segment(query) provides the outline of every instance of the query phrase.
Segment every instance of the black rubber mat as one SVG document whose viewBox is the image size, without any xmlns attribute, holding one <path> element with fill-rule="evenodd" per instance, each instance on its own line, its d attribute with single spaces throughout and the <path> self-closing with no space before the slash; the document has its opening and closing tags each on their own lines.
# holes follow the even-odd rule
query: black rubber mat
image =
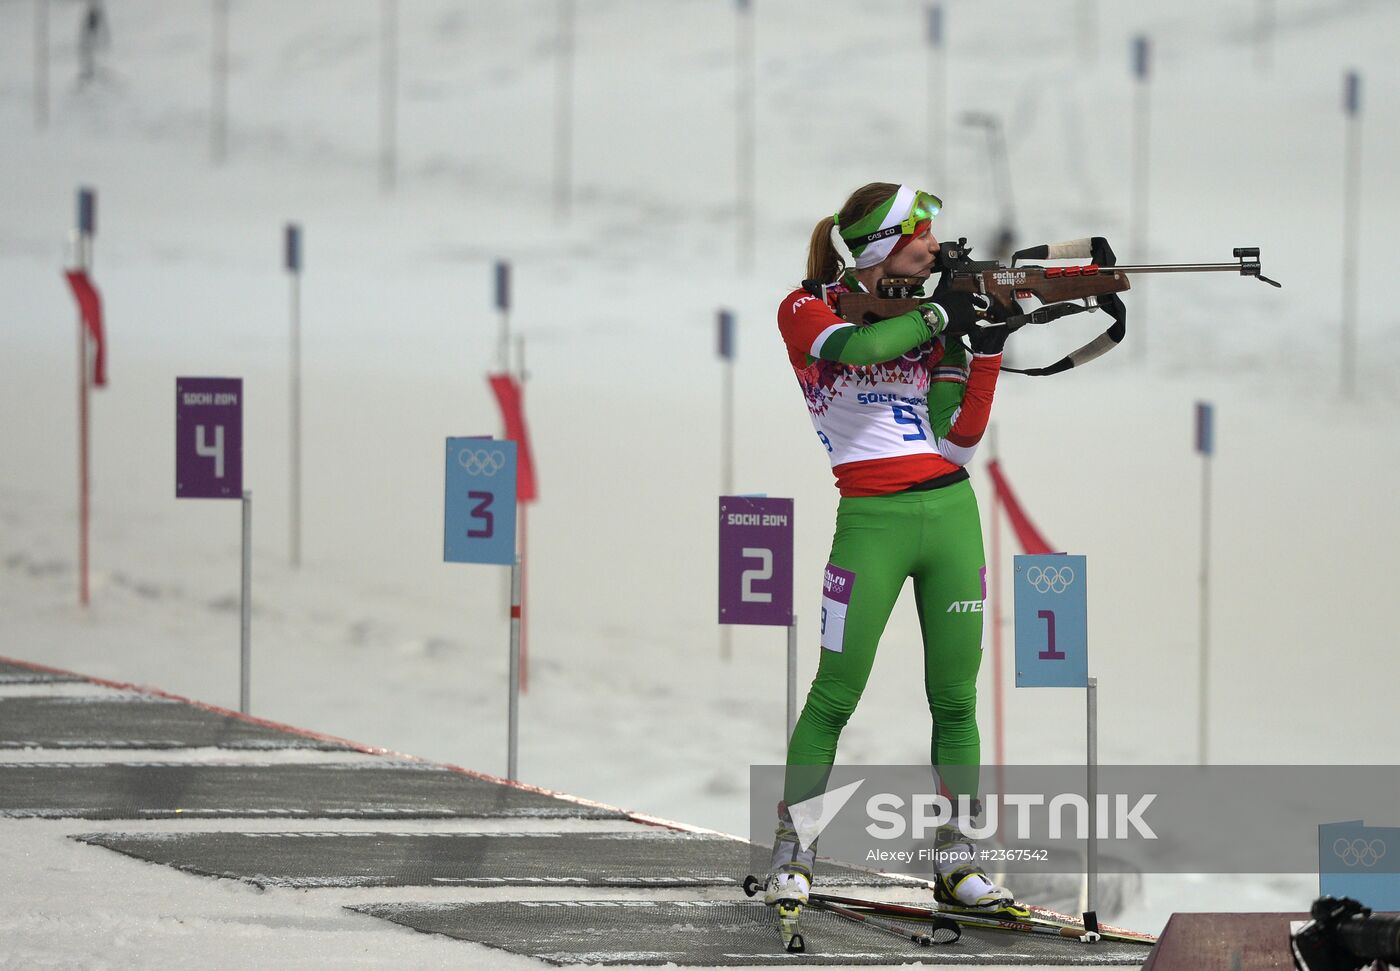
<svg viewBox="0 0 1400 971">
<path fill-rule="evenodd" d="M 620 812 L 600 809 L 439 768 L 410 763 L 368 762 L 353 764 L 322 764 L 0 763 L 0 816 L 16 817 L 122 819 L 184 817 L 402 818 L 625 818 Z"/>
<path fill-rule="evenodd" d="M 802 918 L 807 951 L 801 955 L 785 954 L 772 912 L 757 902 L 612 900 L 582 901 L 403 903 L 357 905 L 347 908 L 424 932 L 475 942 L 559 965 L 610 964 L 738 966 L 772 964 L 897 964 L 915 962 L 956 966 L 1037 964 L 1080 966 L 1140 965 L 1150 953 L 1149 947 L 1105 942 L 1084 944 L 1077 941 L 1003 931 L 965 930 L 958 942 L 924 947 L 825 912 L 809 909 Z M 906 922 L 911 931 L 920 929 L 919 922 Z"/>
<path fill-rule="evenodd" d="M 11 683 L 72 682 L 85 680 L 75 675 L 39 670 L 21 665 L 0 661 L 0 683 Z"/>
<path fill-rule="evenodd" d="M 349 750 L 347 745 L 265 726 L 189 704 L 141 697 L 119 698 L 65 697 L 0 697 L 0 748 L 140 748 L 147 749 L 205 747 L 264 750 L 292 748 L 331 750 Z"/>
<path fill-rule="evenodd" d="M 256 833 L 222 832 L 151 834 L 105 833 L 75 837 L 137 858 L 203 875 L 241 879 L 257 885 L 294 887 L 473 886 L 528 885 L 609 887 L 736 886 L 737 879 L 755 869 L 752 853 L 757 850 L 766 866 L 769 850 L 726 838 L 647 829 L 629 833 L 508 834 L 498 833 Z M 896 881 L 848 868 L 822 864 L 819 877 L 824 886 L 893 885 Z"/>
</svg>

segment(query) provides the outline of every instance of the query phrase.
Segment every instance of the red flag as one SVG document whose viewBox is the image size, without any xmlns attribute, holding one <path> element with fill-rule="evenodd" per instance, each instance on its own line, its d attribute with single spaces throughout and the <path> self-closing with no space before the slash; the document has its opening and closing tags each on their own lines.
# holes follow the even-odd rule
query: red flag
<svg viewBox="0 0 1400 971">
<path fill-rule="evenodd" d="M 998 496 L 1004 505 L 1013 530 L 1024 552 L 1028 554 L 1047 554 L 1056 552 L 1044 539 L 1020 505 L 1003 473 L 997 460 L 992 460 L 987 466 Z"/>
<path fill-rule="evenodd" d="M 490 374 L 488 379 L 500 407 L 506 427 L 505 438 L 516 442 L 518 454 L 517 479 L 517 499 L 522 503 L 537 500 L 537 488 L 523 405 L 523 393 L 519 382 L 511 374 Z"/>
<path fill-rule="evenodd" d="M 99 387 L 106 385 L 105 360 L 105 343 L 100 296 L 84 270 L 65 270 L 65 275 L 77 301 L 82 318 L 96 347 L 94 370 L 94 384 Z"/>
</svg>

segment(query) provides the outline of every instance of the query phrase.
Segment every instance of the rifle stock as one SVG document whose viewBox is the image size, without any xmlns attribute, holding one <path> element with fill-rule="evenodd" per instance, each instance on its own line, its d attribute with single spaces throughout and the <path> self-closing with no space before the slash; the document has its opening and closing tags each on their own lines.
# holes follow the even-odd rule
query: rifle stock
<svg viewBox="0 0 1400 971">
<path fill-rule="evenodd" d="M 951 291 L 984 295 L 1004 307 L 1009 307 L 1013 301 L 1035 297 L 1044 305 L 1126 291 L 1132 286 L 1126 274 L 1109 268 L 1093 267 L 1093 272 L 1085 272 L 1083 267 L 1042 267 L 1036 266 L 1008 267 L 996 265 L 989 269 L 944 271 L 949 274 L 947 286 Z M 838 296 L 838 312 L 843 319 L 859 324 L 901 315 L 935 299 L 931 297 L 883 297 L 873 293 L 851 291 Z"/>
</svg>

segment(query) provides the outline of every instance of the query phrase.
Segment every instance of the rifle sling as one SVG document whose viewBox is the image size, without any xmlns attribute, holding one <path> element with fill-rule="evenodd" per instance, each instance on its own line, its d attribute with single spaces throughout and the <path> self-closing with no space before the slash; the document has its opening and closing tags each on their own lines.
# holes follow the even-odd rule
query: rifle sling
<svg viewBox="0 0 1400 971">
<path fill-rule="evenodd" d="M 1105 332 L 1081 347 L 1071 352 L 1057 362 L 1042 368 L 1021 369 L 1003 366 L 1000 370 L 1032 376 L 1045 376 L 1059 373 L 1092 361 L 1119 344 L 1125 335 L 1126 309 L 1121 300 L 1114 299 L 1106 304 L 1101 301 L 1098 306 L 1112 317 L 1114 322 Z M 1086 312 L 1092 308 L 1075 305 L 1058 305 L 1070 308 L 1034 322 L 1043 322 L 1073 313 Z M 1035 315 L 1052 308 L 1039 308 L 1031 314 L 1020 316 L 1020 324 L 1031 322 Z M 1014 322 L 1018 318 L 1011 318 L 1008 323 Z"/>
</svg>

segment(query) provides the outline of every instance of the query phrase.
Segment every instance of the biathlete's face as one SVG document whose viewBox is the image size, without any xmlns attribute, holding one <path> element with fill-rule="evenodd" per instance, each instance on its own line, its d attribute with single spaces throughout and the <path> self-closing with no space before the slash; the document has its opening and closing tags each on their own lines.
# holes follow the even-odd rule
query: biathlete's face
<svg viewBox="0 0 1400 971">
<path fill-rule="evenodd" d="M 931 273 L 940 245 L 932 232 L 932 221 L 922 225 L 916 235 L 883 262 L 880 277 L 897 276 L 927 278 Z"/>
</svg>

